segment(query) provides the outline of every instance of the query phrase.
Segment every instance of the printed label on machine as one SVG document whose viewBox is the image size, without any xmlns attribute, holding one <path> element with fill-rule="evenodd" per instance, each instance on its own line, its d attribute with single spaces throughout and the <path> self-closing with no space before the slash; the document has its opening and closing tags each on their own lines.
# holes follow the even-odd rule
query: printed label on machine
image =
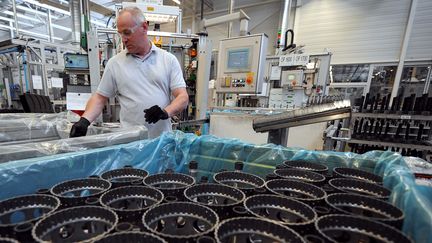
<svg viewBox="0 0 432 243">
<path fill-rule="evenodd" d="M 280 56 L 279 61 L 279 66 L 306 66 L 309 62 L 309 55 L 303 54 L 291 54 L 293 55 L 288 55 Z"/>
</svg>

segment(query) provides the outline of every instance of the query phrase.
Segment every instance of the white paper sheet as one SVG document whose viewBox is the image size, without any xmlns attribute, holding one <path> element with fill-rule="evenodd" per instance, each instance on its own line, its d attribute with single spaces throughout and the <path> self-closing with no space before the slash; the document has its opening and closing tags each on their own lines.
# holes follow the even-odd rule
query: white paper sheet
<svg viewBox="0 0 432 243">
<path fill-rule="evenodd" d="M 42 77 L 38 75 L 32 75 L 33 89 L 37 89 L 42 90 L 43 88 L 42 81 Z"/>
<path fill-rule="evenodd" d="M 281 74 L 281 67 L 277 66 L 271 66 L 271 71 L 270 80 L 280 80 Z"/>
<path fill-rule="evenodd" d="M 91 96 L 91 93 L 77 93 L 67 92 L 66 95 L 66 100 L 67 110 L 85 110 L 85 109 L 87 102 Z"/>
<path fill-rule="evenodd" d="M 57 88 L 63 88 L 63 80 L 62 78 L 52 77 L 51 80 L 52 83 L 52 87 Z"/>
</svg>

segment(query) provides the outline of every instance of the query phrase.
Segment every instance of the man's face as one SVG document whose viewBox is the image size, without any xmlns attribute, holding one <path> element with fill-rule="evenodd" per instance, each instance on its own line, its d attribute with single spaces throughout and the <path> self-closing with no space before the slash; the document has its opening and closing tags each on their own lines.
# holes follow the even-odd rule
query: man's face
<svg viewBox="0 0 432 243">
<path fill-rule="evenodd" d="M 129 53 L 139 54 L 145 50 L 145 45 L 147 29 L 147 23 L 138 24 L 134 21 L 130 13 L 126 12 L 119 15 L 117 23 L 117 30 L 121 37 L 123 42 L 124 46 L 128 49 Z"/>
</svg>

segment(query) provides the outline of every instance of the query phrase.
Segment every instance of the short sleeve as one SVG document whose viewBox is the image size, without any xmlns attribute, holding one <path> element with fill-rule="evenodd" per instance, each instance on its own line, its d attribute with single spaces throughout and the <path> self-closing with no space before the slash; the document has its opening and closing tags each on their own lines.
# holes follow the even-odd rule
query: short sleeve
<svg viewBox="0 0 432 243">
<path fill-rule="evenodd" d="M 106 97 L 107 97 L 111 98 L 115 96 L 117 91 L 117 87 L 114 76 L 113 71 L 114 66 L 113 65 L 113 59 L 110 59 L 107 64 L 103 73 L 101 81 L 98 87 L 97 92 L 98 93 Z"/>
<path fill-rule="evenodd" d="M 170 80 L 170 89 L 171 91 L 176 89 L 179 88 L 184 88 L 187 86 L 183 77 L 183 73 L 179 63 L 177 59 L 174 55 L 170 54 L 169 53 L 171 61 Z"/>
</svg>

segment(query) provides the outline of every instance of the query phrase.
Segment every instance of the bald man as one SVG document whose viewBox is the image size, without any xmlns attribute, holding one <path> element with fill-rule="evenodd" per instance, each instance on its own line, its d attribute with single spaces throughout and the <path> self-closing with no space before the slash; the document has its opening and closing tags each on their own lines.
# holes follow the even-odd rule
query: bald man
<svg viewBox="0 0 432 243">
<path fill-rule="evenodd" d="M 120 122 L 122 127 L 138 125 L 144 125 L 148 128 L 149 138 L 158 137 L 162 132 L 173 130 L 169 118 L 179 113 L 187 107 L 189 98 L 186 90 L 186 86 L 180 65 L 175 56 L 157 47 L 149 41 L 147 34 L 148 25 L 141 10 L 133 6 L 133 8 L 124 8 L 119 14 L 117 21 L 117 30 L 126 49 L 122 51 L 109 60 L 106 67 L 97 91 L 92 95 L 88 102 L 84 113 L 78 122 L 73 125 L 69 137 L 85 136 L 89 125 L 100 115 L 108 99 L 117 95 L 120 105 Z"/>
</svg>

